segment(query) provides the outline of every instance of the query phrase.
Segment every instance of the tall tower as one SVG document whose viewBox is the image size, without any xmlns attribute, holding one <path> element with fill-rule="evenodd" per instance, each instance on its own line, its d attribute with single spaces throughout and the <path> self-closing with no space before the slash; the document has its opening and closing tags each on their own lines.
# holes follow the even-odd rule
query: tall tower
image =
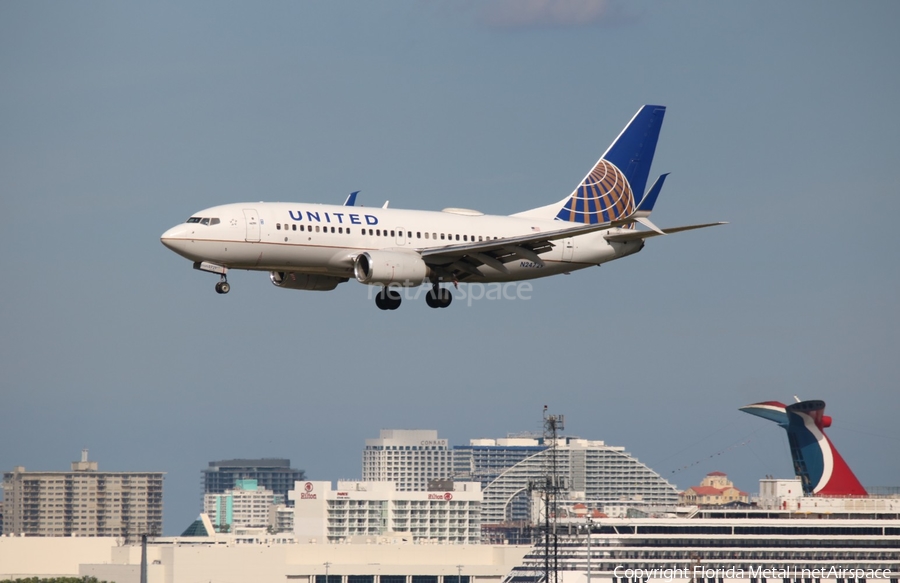
<svg viewBox="0 0 900 583">
<path fill-rule="evenodd" d="M 545 458 L 544 474 L 541 480 L 532 482 L 530 488 L 541 495 L 540 514 L 537 522 L 544 550 L 544 568 L 543 579 L 544 583 L 559 583 L 559 576 L 557 519 L 559 511 L 559 499 L 562 492 L 568 489 L 567 480 L 559 472 L 559 453 L 558 448 L 559 434 L 564 428 L 564 415 L 550 415 L 546 404 L 543 409 L 543 441 L 547 448 Z"/>
</svg>

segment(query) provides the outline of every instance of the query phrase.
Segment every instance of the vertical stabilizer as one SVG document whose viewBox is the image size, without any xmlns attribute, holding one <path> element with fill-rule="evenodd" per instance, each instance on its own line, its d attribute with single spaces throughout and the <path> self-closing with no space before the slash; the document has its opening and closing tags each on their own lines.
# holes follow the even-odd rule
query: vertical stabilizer
<svg viewBox="0 0 900 583">
<path fill-rule="evenodd" d="M 555 219 L 568 222 L 590 224 L 608 223 L 632 216 L 636 212 L 637 202 L 645 199 L 645 191 L 666 108 L 659 105 L 644 105 L 634 116 L 612 144 L 568 197 L 556 203 L 518 213 L 513 216 Z M 652 198 L 647 200 L 650 210 L 659 193 L 657 189 Z"/>
<path fill-rule="evenodd" d="M 825 402 L 820 400 L 808 400 L 786 405 L 776 401 L 763 402 L 741 407 L 740 410 L 775 422 L 786 430 L 796 475 L 801 478 L 805 495 L 848 496 L 868 496 L 866 491 L 823 430 L 831 425 L 831 418 L 824 414 Z"/>
</svg>

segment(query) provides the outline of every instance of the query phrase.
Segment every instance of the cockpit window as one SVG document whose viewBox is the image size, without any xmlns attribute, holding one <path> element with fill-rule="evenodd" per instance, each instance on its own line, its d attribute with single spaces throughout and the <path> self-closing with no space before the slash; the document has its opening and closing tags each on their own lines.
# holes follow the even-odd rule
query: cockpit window
<svg viewBox="0 0 900 583">
<path fill-rule="evenodd" d="M 220 218 L 211 218 L 191 217 L 185 222 L 190 223 L 199 223 L 203 225 L 215 225 L 220 224 Z"/>
</svg>

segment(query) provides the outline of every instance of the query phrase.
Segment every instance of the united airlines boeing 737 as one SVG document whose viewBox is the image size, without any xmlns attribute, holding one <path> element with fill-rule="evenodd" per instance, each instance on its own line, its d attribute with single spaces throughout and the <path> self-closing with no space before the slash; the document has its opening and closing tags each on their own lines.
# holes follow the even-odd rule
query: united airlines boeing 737
<svg viewBox="0 0 900 583">
<path fill-rule="evenodd" d="M 231 289 L 226 274 L 233 269 L 269 271 L 273 285 L 287 289 L 327 291 L 354 277 L 360 283 L 382 287 L 375 299 L 378 309 L 393 310 L 402 302 L 396 287 L 431 285 L 425 301 L 432 308 L 445 308 L 452 302 L 451 292 L 440 283 L 518 281 L 571 272 L 631 255 L 642 249 L 646 238 L 725 223 L 718 222 L 661 229 L 648 220 L 667 175 L 663 173 L 644 194 L 666 107 L 647 105 L 642 107 L 570 196 L 556 203 L 508 216 L 492 216 L 470 209 L 448 208 L 438 212 L 382 208 L 355 207 L 356 192 L 350 195 L 343 206 L 305 203 L 236 203 L 204 209 L 160 236 L 163 245 L 195 263 L 193 268 L 221 275 L 215 291 L 223 295 Z M 637 223 L 649 230 L 637 230 Z"/>
</svg>

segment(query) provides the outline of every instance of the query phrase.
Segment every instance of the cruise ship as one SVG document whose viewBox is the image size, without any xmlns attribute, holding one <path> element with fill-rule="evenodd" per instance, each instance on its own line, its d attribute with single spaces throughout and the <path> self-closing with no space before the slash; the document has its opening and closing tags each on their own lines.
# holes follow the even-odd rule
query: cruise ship
<svg viewBox="0 0 900 583">
<path fill-rule="evenodd" d="M 787 431 L 796 477 L 784 480 L 767 478 L 760 481 L 759 497 L 751 504 L 733 504 L 726 507 L 647 508 L 640 518 L 634 510 L 625 518 L 594 518 L 591 514 L 556 519 L 555 536 L 546 536 L 505 579 L 505 583 L 633 583 L 687 581 L 698 583 L 772 583 L 861 583 L 869 580 L 897 583 L 900 576 L 900 497 L 868 494 L 823 431 L 832 423 L 821 400 L 785 404 L 773 401 L 749 405 L 740 409 L 779 424 Z M 568 514 L 558 507 L 557 516 Z"/>
</svg>

